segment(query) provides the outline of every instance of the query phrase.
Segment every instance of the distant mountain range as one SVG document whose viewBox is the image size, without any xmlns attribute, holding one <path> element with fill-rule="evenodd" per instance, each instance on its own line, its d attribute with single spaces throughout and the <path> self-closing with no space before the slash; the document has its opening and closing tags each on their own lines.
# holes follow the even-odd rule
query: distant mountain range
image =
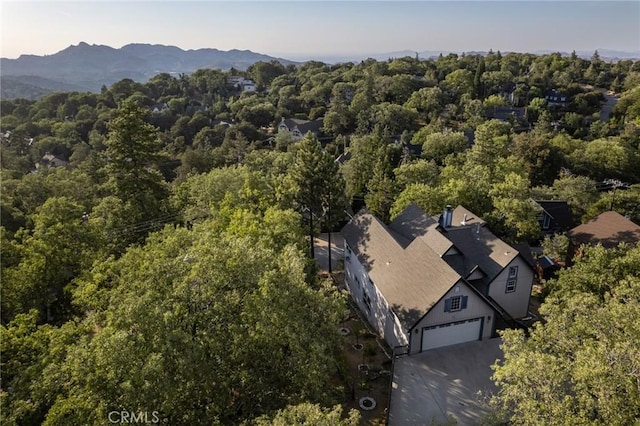
<svg viewBox="0 0 640 426">
<path fill-rule="evenodd" d="M 346 55 L 320 55 L 316 57 L 308 56 L 292 56 L 292 58 L 300 61 L 304 61 L 313 59 L 329 63 L 352 62 L 357 62 L 371 58 L 380 61 L 384 61 L 391 58 L 414 57 L 417 55 L 421 59 L 437 58 L 440 54 L 447 55 L 451 53 L 472 55 L 477 54 L 482 55 L 486 55 L 489 51 L 456 51 L 444 50 L 434 51 L 436 50 L 422 51 L 403 50 L 399 51 L 380 53 L 362 54 Z M 606 49 L 597 49 L 602 60 L 609 60 L 640 59 L 640 51 L 621 51 Z M 590 59 L 596 49 L 589 51 L 576 51 L 577 56 L 586 59 Z M 558 50 L 539 50 L 531 53 L 538 55 L 547 54 L 558 52 Z M 571 52 L 560 51 L 563 56 L 569 56 Z M 504 55 L 509 51 L 500 51 Z"/>
<path fill-rule="evenodd" d="M 108 86 L 124 78 L 130 78 L 136 81 L 145 82 L 153 76 L 164 72 L 176 75 L 183 73 L 187 74 L 203 68 L 232 69 L 244 70 L 255 62 L 276 60 L 285 65 L 296 64 L 296 62 L 257 53 L 247 50 L 237 50 L 223 51 L 216 49 L 183 50 L 174 46 L 142 44 L 130 44 L 118 49 L 102 45 L 92 45 L 82 42 L 75 46 L 71 46 L 55 54 L 42 56 L 30 55 L 22 55 L 16 59 L 1 58 L 0 63 L 2 99 L 7 99 L 26 94 L 33 99 L 53 91 L 84 91 L 99 92 L 103 85 Z"/>
<path fill-rule="evenodd" d="M 324 55 L 299 57 L 299 62 L 270 56 L 246 50 L 237 50 L 223 51 L 211 48 L 194 50 L 184 50 L 174 46 L 143 44 L 130 44 L 118 49 L 102 45 L 90 45 L 81 41 L 77 46 L 73 45 L 55 54 L 42 56 L 30 55 L 22 55 L 16 59 L 0 58 L 0 95 L 2 99 L 10 99 L 18 97 L 36 99 L 48 93 L 59 91 L 82 91 L 99 92 L 103 85 L 108 86 L 124 78 L 129 78 L 139 82 L 145 82 L 153 76 L 163 72 L 175 75 L 183 73 L 188 74 L 202 68 L 231 69 L 244 70 L 255 62 L 276 60 L 285 65 L 298 64 L 307 60 L 317 60 L 332 64 L 343 62 L 357 62 L 370 58 L 382 61 L 392 58 L 419 56 L 420 60 L 460 52 L 442 51 L 425 51 L 417 52 L 409 50 L 375 54 L 341 55 L 332 56 Z M 632 52 L 598 49 L 600 57 L 605 60 L 634 59 L 640 58 L 640 51 Z M 590 58 L 594 51 L 578 51 L 578 55 L 585 58 Z M 536 54 L 553 53 L 553 50 L 532 52 Z M 467 52 L 467 54 L 486 54 L 486 51 Z M 571 53 L 560 52 L 565 56 Z"/>
</svg>

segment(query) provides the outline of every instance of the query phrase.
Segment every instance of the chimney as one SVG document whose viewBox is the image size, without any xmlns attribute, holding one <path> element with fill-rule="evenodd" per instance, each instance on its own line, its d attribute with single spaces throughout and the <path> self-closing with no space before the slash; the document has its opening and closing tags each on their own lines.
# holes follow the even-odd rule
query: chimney
<svg viewBox="0 0 640 426">
<path fill-rule="evenodd" d="M 445 229 L 451 227 L 452 225 L 452 220 L 453 210 L 451 205 L 447 205 L 444 210 L 442 218 L 442 224 Z"/>
<path fill-rule="evenodd" d="M 461 222 L 461 223 L 464 227 L 467 223 L 466 224 L 467 220 L 467 214 L 464 214 L 463 219 Z"/>
</svg>

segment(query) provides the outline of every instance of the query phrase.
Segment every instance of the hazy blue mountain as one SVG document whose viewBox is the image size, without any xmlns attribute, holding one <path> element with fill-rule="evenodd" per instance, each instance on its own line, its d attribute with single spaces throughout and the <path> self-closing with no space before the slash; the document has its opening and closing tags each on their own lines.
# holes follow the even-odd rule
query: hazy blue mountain
<svg viewBox="0 0 640 426">
<path fill-rule="evenodd" d="M 139 44 L 130 44 L 118 49 L 102 45 L 92 45 L 82 42 L 75 46 L 71 46 L 55 54 L 42 56 L 30 55 L 22 55 L 16 59 L 0 58 L 0 70 L 2 77 L 14 77 L 7 80 L 7 93 L 14 91 L 13 85 L 18 82 L 39 87 L 44 91 L 59 90 L 58 86 L 70 85 L 77 90 L 98 92 L 103 85 L 108 86 L 124 78 L 130 78 L 136 81 L 145 82 L 154 75 L 164 72 L 177 74 L 182 73 L 190 73 L 202 68 L 215 68 L 225 70 L 232 68 L 243 70 L 258 61 L 278 60 L 285 65 L 296 63 L 288 60 L 252 52 L 248 50 L 237 50 L 223 51 L 216 49 L 183 50 L 174 46 Z M 40 86 L 36 81 L 25 79 L 27 77 L 38 77 L 46 80 L 47 84 Z M 3 95 L 6 90 L 3 83 Z"/>
</svg>

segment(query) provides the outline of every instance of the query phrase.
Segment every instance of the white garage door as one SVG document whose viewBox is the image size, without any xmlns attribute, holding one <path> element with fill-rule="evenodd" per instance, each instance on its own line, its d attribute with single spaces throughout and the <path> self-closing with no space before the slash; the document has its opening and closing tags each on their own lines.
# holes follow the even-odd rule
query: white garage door
<svg viewBox="0 0 640 426">
<path fill-rule="evenodd" d="M 450 323 L 437 326 L 427 327 L 423 329 L 422 336 L 422 351 L 455 344 L 460 343 L 478 340 L 480 339 L 481 325 L 482 323 L 481 318 L 474 319 Z"/>
</svg>

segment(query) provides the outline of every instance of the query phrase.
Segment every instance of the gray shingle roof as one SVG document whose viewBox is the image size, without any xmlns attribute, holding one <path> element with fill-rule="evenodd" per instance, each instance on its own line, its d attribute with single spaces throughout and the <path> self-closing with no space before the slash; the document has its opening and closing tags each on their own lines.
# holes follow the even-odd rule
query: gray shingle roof
<svg viewBox="0 0 640 426">
<path fill-rule="evenodd" d="M 550 228 L 560 228 L 565 230 L 571 228 L 574 224 L 572 212 L 566 201 L 552 200 L 534 200 L 552 219 L 552 223 L 550 224 Z"/>
<path fill-rule="evenodd" d="M 281 123 L 284 123 L 291 132 L 296 126 L 303 135 L 310 131 L 313 133 L 319 132 L 323 125 L 323 118 L 318 119 L 310 121 L 301 119 L 290 118 L 288 119 L 283 119 Z"/>
<path fill-rule="evenodd" d="M 371 279 L 383 295 L 403 325 L 409 329 L 455 284 L 460 280 L 460 276 L 430 248 L 423 239 L 417 238 L 405 246 L 397 241 L 387 227 L 378 219 L 366 210 L 362 210 L 341 230 L 346 242 L 368 272 Z"/>
<path fill-rule="evenodd" d="M 457 249 L 461 252 L 464 259 L 465 268 L 469 269 L 461 275 L 466 276 L 476 264 L 486 275 L 485 281 L 489 283 L 520 253 L 515 249 L 497 237 L 483 225 L 479 227 L 472 225 L 471 226 L 450 228 L 446 232 L 446 237 L 453 242 Z"/>
<path fill-rule="evenodd" d="M 439 225 L 437 219 L 427 216 L 419 207 L 414 204 L 410 204 L 389 226 L 394 232 L 402 236 L 408 240 L 407 244 L 417 238 L 422 238 L 433 251 L 440 256 L 444 255 L 451 247 L 453 244 L 436 229 Z"/>
<path fill-rule="evenodd" d="M 519 254 L 517 250 L 498 238 L 484 226 L 484 221 L 475 214 L 460 206 L 454 209 L 452 227 L 443 230 L 436 218 L 430 217 L 414 204 L 407 207 L 388 227 L 364 208 L 341 230 L 345 240 L 403 324 L 409 329 L 456 283 L 479 268 L 483 273 L 485 283 L 490 283 Z M 444 255 L 453 248 L 460 253 Z M 460 223 L 467 214 L 466 225 Z"/>
</svg>

